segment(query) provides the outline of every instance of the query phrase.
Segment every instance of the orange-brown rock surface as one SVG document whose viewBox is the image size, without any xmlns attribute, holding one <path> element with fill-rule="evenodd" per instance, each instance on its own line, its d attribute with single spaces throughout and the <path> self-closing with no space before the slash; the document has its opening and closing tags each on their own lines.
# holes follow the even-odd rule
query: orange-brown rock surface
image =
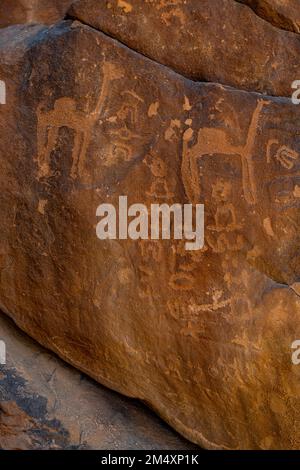
<svg viewBox="0 0 300 470">
<path fill-rule="evenodd" d="M 243 3 L 249 5 L 257 14 L 275 26 L 284 29 L 294 32 L 299 33 L 300 31 L 300 15 L 299 0 L 237 0 Z"/>
<path fill-rule="evenodd" d="M 291 362 L 291 343 L 300 336 L 299 260 L 300 108 L 291 104 L 291 99 L 271 97 L 214 84 L 195 83 L 146 58 L 89 26 L 67 21 L 50 28 L 39 26 L 19 26 L 0 31 L 0 76 L 7 84 L 7 104 L 0 107 L 0 209 L 1 213 L 0 306 L 18 325 L 43 345 L 98 381 L 124 394 L 143 400 L 184 436 L 203 447 L 228 449 L 247 448 L 299 448 L 299 403 L 300 369 Z M 205 247 L 201 250 L 188 252 L 180 240 L 100 240 L 96 237 L 97 207 L 103 202 L 118 205 L 119 195 L 128 195 L 128 205 L 135 203 L 205 203 Z M 246 76 L 247 69 L 232 62 L 231 81 L 247 87 L 284 92 L 282 57 L 270 55 L 274 75 Z M 298 47 L 298 36 L 268 27 L 283 47 L 285 37 Z M 298 67 L 286 67 L 286 80 L 296 79 Z M 236 4 L 247 15 L 254 15 L 250 8 Z M 134 11 L 125 12 L 125 2 L 119 13 L 128 18 Z M 148 33 L 152 19 L 146 15 L 145 28 Z M 290 61 L 296 60 L 293 48 L 288 48 Z M 263 48 L 257 48 L 257 56 L 265 55 Z M 224 81 L 219 68 L 215 78 Z M 176 50 L 182 44 L 175 35 Z M 251 16 L 253 22 L 266 23 Z"/>
<path fill-rule="evenodd" d="M 51 24 L 63 18 L 71 4 L 73 0 L 0 0 L 0 28 L 14 24 L 31 23 L 38 23 Z"/>
<path fill-rule="evenodd" d="M 192 79 L 216 82 L 248 90 L 279 96 L 290 96 L 291 84 L 300 73 L 299 57 L 300 53 L 300 39 L 298 35 L 278 29 L 258 16 L 247 6 L 232 0 L 109 0 L 78 0 L 71 6 L 70 15 L 116 38 L 130 47 Z"/>
<path fill-rule="evenodd" d="M 25 335 L 1 312 L 0 317 L 0 339 L 5 340 L 7 353 L 6 364 L 0 366 L 0 450 L 76 449 L 80 450 L 93 449 L 97 450 L 106 449 L 181 449 L 192 450 L 196 447 L 182 438 L 142 405 L 119 395 L 98 384 L 66 364 Z"/>
</svg>

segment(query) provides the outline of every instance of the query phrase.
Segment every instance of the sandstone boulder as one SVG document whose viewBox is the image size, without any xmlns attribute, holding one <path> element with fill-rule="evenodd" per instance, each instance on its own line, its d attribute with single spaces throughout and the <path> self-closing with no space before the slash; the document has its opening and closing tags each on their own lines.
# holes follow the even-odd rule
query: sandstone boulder
<svg viewBox="0 0 300 470">
<path fill-rule="evenodd" d="M 195 83 L 140 55 L 105 35 L 77 22 L 65 21 L 51 28 L 39 26 L 9 28 L 0 32 L 0 76 L 7 84 L 7 104 L 0 107 L 0 208 L 2 219 L 0 230 L 0 307 L 24 330 L 39 342 L 101 383 L 126 395 L 141 399 L 188 439 L 207 448 L 229 449 L 246 448 L 279 449 L 299 447 L 300 433 L 297 423 L 300 417 L 299 404 L 300 368 L 291 362 L 291 343 L 300 337 L 299 312 L 300 143 L 299 139 L 300 109 L 288 99 L 268 97 L 215 84 Z M 104 202 L 118 206 L 119 195 L 128 195 L 128 204 L 179 203 L 205 203 L 205 247 L 198 251 L 187 251 L 182 240 L 99 240 L 96 235 L 97 207 Z"/>
<path fill-rule="evenodd" d="M 78 0 L 71 8 L 70 15 L 116 38 L 133 49 L 163 64 L 192 79 L 221 83 L 243 89 L 279 96 L 291 96 L 291 83 L 300 76 L 299 56 L 300 52 L 300 39 L 298 35 L 278 29 L 260 18 L 249 7 L 232 0 L 163 0 L 159 1 L 145 0 Z"/>
<path fill-rule="evenodd" d="M 239 0 L 240 2 L 248 5 L 260 16 L 275 26 L 283 29 L 298 33 L 300 32 L 300 5 L 298 0 Z"/>
<path fill-rule="evenodd" d="M 82 450 L 91 449 L 182 449 L 191 450 L 195 448 L 165 425 L 143 406 L 104 388 L 64 363 L 52 354 L 45 350 L 19 330 L 2 312 L 0 318 L 0 339 L 5 340 L 7 353 L 6 365 L 0 365 L 0 450 L 75 449 Z"/>
<path fill-rule="evenodd" d="M 51 24 L 62 19 L 65 15 L 73 0 L 1 0 L 0 5 L 0 28 L 14 24 L 31 23 L 36 23 Z"/>
</svg>

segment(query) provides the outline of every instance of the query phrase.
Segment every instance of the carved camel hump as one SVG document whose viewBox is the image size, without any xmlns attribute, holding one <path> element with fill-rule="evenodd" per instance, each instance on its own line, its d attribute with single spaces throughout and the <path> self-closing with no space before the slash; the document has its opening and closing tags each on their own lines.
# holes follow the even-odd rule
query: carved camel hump
<svg viewBox="0 0 300 470">
<path fill-rule="evenodd" d="M 197 160 L 206 155 L 211 155 L 215 154 L 231 156 L 237 155 L 241 157 L 242 171 L 242 179 L 244 196 L 248 204 L 256 204 L 256 186 L 254 178 L 254 172 L 252 156 L 255 142 L 260 114 L 263 107 L 269 103 L 268 101 L 258 100 L 250 122 L 246 142 L 244 146 L 236 145 L 231 144 L 226 133 L 223 129 L 211 128 L 201 128 L 198 132 L 198 136 L 197 143 L 192 147 L 188 147 L 188 140 L 184 141 L 183 150 L 182 173 L 183 181 L 186 193 L 189 199 L 194 203 L 198 203 L 201 195 L 201 189 L 199 179 L 199 172 Z"/>
<path fill-rule="evenodd" d="M 209 128 L 201 128 L 198 133 L 198 143 L 191 149 L 193 153 L 197 153 L 200 158 L 205 155 L 214 154 L 223 154 L 228 155 L 233 154 L 233 155 L 237 154 L 242 155 L 244 147 L 235 145 L 231 143 L 226 133 L 223 129 Z"/>
</svg>

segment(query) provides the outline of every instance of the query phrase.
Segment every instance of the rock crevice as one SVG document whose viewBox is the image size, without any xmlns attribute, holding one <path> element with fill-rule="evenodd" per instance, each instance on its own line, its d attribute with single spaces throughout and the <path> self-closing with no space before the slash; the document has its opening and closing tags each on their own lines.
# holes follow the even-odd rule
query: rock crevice
<svg viewBox="0 0 300 470">
<path fill-rule="evenodd" d="M 298 0 L 235 0 L 238 2 L 247 5 L 260 17 L 274 26 L 280 29 L 296 33 L 300 33 L 300 5 Z"/>
<path fill-rule="evenodd" d="M 193 0 L 186 2 L 179 0 L 175 2 L 155 2 L 136 0 L 127 3 L 132 7 L 127 9 L 121 8 L 118 0 L 105 1 L 79 0 L 72 5 L 68 13 L 72 17 L 77 19 L 115 38 L 132 49 L 160 63 L 168 66 L 186 77 L 196 81 L 216 82 L 242 89 L 275 96 L 291 96 L 291 83 L 300 75 L 298 58 L 300 53 L 300 39 L 298 34 L 278 29 L 256 15 L 249 6 L 232 0 Z"/>
</svg>

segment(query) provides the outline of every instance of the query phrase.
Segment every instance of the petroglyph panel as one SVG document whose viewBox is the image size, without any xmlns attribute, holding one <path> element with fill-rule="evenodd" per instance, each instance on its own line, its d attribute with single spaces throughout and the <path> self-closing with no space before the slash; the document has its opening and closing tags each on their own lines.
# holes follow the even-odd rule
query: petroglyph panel
<svg viewBox="0 0 300 470">
<path fill-rule="evenodd" d="M 2 218 L 0 230 L 0 307 L 23 329 L 38 341 L 96 380 L 126 395 L 137 397 L 147 403 L 184 436 L 206 448 L 294 448 L 300 437 L 294 424 L 299 418 L 299 374 L 290 361 L 290 344 L 300 334 L 299 319 L 300 298 L 291 287 L 299 280 L 300 107 L 293 106 L 290 100 L 267 97 L 212 84 L 192 82 L 134 52 L 92 28 L 69 21 L 51 27 L 13 28 L 14 37 L 22 36 L 25 42 L 11 47 L 17 56 L 9 52 L 16 78 L 13 83 L 7 68 L 7 35 L 0 31 L 0 77 L 6 82 L 11 94 L 6 106 L 0 106 L 0 207 Z M 205 245 L 200 251 L 186 252 L 184 240 L 99 240 L 96 235 L 96 208 L 103 203 L 117 205 L 120 195 L 128 195 L 128 206 L 138 202 L 149 208 L 151 204 L 205 204 Z M 182 3 L 161 2 L 165 23 L 180 25 L 181 19 L 174 12 Z M 126 18 L 134 14 L 136 3 L 130 2 L 132 10 L 123 3 L 118 8 Z M 286 414 L 278 397 L 285 397 L 285 404 L 295 404 Z"/>
</svg>

